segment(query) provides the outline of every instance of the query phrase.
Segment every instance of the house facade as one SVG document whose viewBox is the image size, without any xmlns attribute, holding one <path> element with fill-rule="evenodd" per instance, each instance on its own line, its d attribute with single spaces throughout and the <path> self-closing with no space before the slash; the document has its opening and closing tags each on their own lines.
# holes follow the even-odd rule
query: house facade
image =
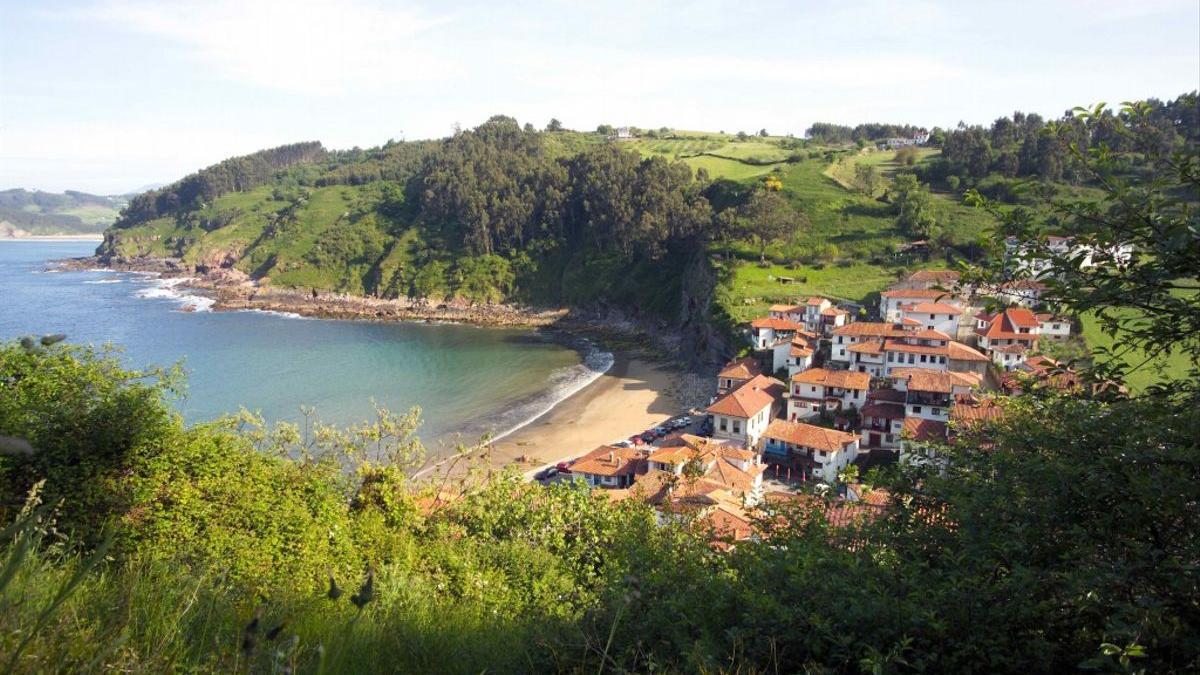
<svg viewBox="0 0 1200 675">
<path fill-rule="evenodd" d="M 712 418 L 715 438 L 737 441 L 753 448 L 772 419 L 776 417 L 782 408 L 786 385 L 765 375 L 758 375 L 721 397 L 705 410 Z"/>
<path fill-rule="evenodd" d="M 1037 350 L 1041 329 L 1041 324 L 1037 316 L 1030 310 L 1021 307 L 1007 308 L 998 314 L 981 314 L 976 316 L 976 325 L 975 330 L 979 347 L 997 366 L 1007 370 L 1022 363 L 1030 353 Z"/>
<path fill-rule="evenodd" d="M 821 368 L 813 368 L 790 377 L 790 385 L 787 395 L 787 419 L 794 421 L 819 415 L 823 410 L 832 412 L 862 406 L 866 401 L 866 395 L 870 386 L 870 374 L 845 370 L 832 370 Z"/>
<path fill-rule="evenodd" d="M 881 292 L 879 311 L 880 318 L 883 322 L 896 323 L 903 321 L 902 307 L 924 303 L 938 303 L 952 305 L 961 309 L 964 303 L 961 299 L 947 291 L 943 291 L 930 288 L 900 288 Z"/>
<path fill-rule="evenodd" d="M 751 356 L 729 362 L 719 373 L 717 379 L 717 395 L 722 396 L 735 389 L 756 376 L 762 373 L 761 363 L 757 357 Z"/>
<path fill-rule="evenodd" d="M 859 450 L 859 439 L 856 435 L 803 423 L 775 419 L 764 434 L 761 447 L 764 458 L 771 462 L 798 466 L 811 474 L 814 479 L 832 483 L 837 479 L 838 474 L 857 458 Z"/>
</svg>

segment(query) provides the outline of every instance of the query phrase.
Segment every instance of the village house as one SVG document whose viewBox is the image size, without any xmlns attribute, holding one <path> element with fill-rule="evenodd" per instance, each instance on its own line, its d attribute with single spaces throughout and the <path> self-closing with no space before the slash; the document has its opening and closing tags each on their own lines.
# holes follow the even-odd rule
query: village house
<svg viewBox="0 0 1200 675">
<path fill-rule="evenodd" d="M 1081 270 L 1103 264 L 1125 265 L 1132 258 L 1133 247 L 1127 244 L 1117 245 L 1108 248 L 1076 243 L 1074 237 L 1052 235 L 1045 238 L 1045 248 L 1050 257 L 1070 261 Z M 1029 242 L 1023 242 L 1014 237 L 1008 237 L 1006 241 L 1005 259 L 1007 268 L 1016 276 L 1040 278 L 1048 274 L 1053 263 L 1051 259 L 1041 257 L 1034 259 L 1026 257 L 1036 248 Z"/>
<path fill-rule="evenodd" d="M 645 471 L 645 461 L 648 453 L 644 450 L 628 447 L 608 446 L 604 445 L 579 458 L 571 467 L 572 476 L 583 480 L 588 486 L 608 488 L 625 488 L 632 485 L 637 475 Z"/>
<path fill-rule="evenodd" d="M 982 385 L 982 377 L 974 373 L 960 373 L 920 368 L 896 368 L 889 376 L 896 391 L 905 394 L 905 421 L 915 418 L 944 422 L 948 421 L 956 395 L 969 393 Z"/>
<path fill-rule="evenodd" d="M 751 344 L 753 349 L 761 351 L 771 349 L 778 343 L 789 343 L 798 331 L 804 331 L 804 325 L 788 319 L 768 316 L 756 319 L 750 323 Z"/>
<path fill-rule="evenodd" d="M 894 450 L 898 447 L 905 417 L 905 404 L 907 397 L 906 393 L 892 389 L 880 389 L 869 392 L 867 403 L 860 409 L 861 423 L 860 430 L 861 438 L 860 447 L 867 449 L 878 449 Z"/>
<path fill-rule="evenodd" d="M 1081 380 L 1076 372 L 1054 360 L 1042 355 L 1037 355 L 1028 358 L 1004 374 L 1001 379 L 1001 389 L 1008 395 L 1019 395 L 1032 386 L 1042 386 L 1066 392 L 1075 391 L 1081 387 Z"/>
<path fill-rule="evenodd" d="M 893 368 L 910 366 L 946 370 L 983 373 L 989 357 L 972 348 L 957 342 L 949 335 L 943 332 L 916 325 L 914 320 L 910 319 L 903 323 L 885 323 L 857 322 L 836 330 L 832 339 L 830 359 L 833 363 L 877 377 L 889 374 Z"/>
<path fill-rule="evenodd" d="M 883 291 L 880 300 L 879 315 L 882 322 L 897 323 L 903 320 L 903 307 L 925 303 L 936 303 L 952 305 L 961 309 L 964 303 L 961 299 L 950 292 L 931 288 L 902 288 Z"/>
<path fill-rule="evenodd" d="M 833 483 L 840 472 L 858 457 L 859 438 L 854 434 L 786 420 L 774 420 L 763 435 L 762 448 L 763 456 L 767 461 L 796 468 L 815 479 Z"/>
<path fill-rule="evenodd" d="M 1055 340 L 1066 340 L 1071 334 L 1071 319 L 1055 315 L 1051 313 L 1037 313 L 1036 317 L 1039 323 L 1039 329 L 1040 337 Z"/>
<path fill-rule="evenodd" d="M 1020 307 L 1007 309 L 997 314 L 980 314 L 976 316 L 976 325 L 975 329 L 980 349 L 998 366 L 1006 370 L 1021 364 L 1030 353 L 1037 350 L 1041 327 L 1037 316 L 1030 310 Z"/>
<path fill-rule="evenodd" d="M 945 466 L 945 459 L 931 446 L 935 443 L 945 443 L 947 439 L 948 427 L 947 422 L 927 419 L 919 417 L 905 418 L 902 429 L 901 440 L 899 448 L 899 461 L 906 464 Z"/>
<path fill-rule="evenodd" d="M 753 448 L 771 420 L 778 415 L 782 407 L 783 396 L 787 388 L 783 383 L 773 378 L 759 374 L 720 398 L 705 410 L 712 417 L 714 437 L 737 441 Z"/>
<path fill-rule="evenodd" d="M 928 329 L 945 333 L 953 338 L 957 337 L 959 329 L 959 317 L 964 313 L 961 308 L 953 304 L 937 302 L 921 302 L 901 307 L 901 322 L 906 324 L 915 322 Z"/>
<path fill-rule="evenodd" d="M 1016 305 L 1028 308 L 1034 308 L 1040 306 L 1042 296 L 1047 287 L 1044 283 L 1030 279 L 1020 279 L 1002 283 L 990 294 L 1004 304 Z"/>
<path fill-rule="evenodd" d="M 735 389 L 756 376 L 762 373 L 761 363 L 757 357 L 751 356 L 732 361 L 724 367 L 717 376 L 717 395 L 722 396 Z"/>
<path fill-rule="evenodd" d="M 806 338 L 796 337 L 790 343 L 786 365 L 789 378 L 796 374 L 812 367 L 818 344 L 817 340 L 810 340 Z"/>
<path fill-rule="evenodd" d="M 787 419 L 795 421 L 817 415 L 824 411 L 835 412 L 841 410 L 858 407 L 866 403 L 866 395 L 870 385 L 870 374 L 845 370 L 832 370 L 821 368 L 813 368 L 791 376 L 790 388 L 787 394 Z"/>
<path fill-rule="evenodd" d="M 646 460 L 648 472 L 660 472 L 669 478 L 661 482 L 671 488 L 679 488 L 681 484 L 692 483 L 685 492 L 690 494 L 707 493 L 722 489 L 736 496 L 741 506 L 753 506 L 761 502 L 764 466 L 758 453 L 732 441 L 726 441 L 685 434 L 651 451 Z M 684 471 L 690 462 L 693 471 Z"/>
</svg>

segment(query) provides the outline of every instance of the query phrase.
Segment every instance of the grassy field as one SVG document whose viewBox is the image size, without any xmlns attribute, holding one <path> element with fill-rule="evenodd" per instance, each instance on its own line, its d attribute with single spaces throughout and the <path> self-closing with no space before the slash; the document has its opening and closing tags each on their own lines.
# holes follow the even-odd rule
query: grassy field
<svg viewBox="0 0 1200 675">
<path fill-rule="evenodd" d="M 730 282 L 722 287 L 718 301 L 729 315 L 741 323 L 766 314 L 770 304 L 792 302 L 815 294 L 836 299 L 863 302 L 873 293 L 880 291 L 895 281 L 895 272 L 892 268 L 865 263 L 854 263 L 816 267 L 808 265 L 792 266 L 772 265 L 763 268 L 757 264 L 737 261 L 724 264 L 733 266 Z"/>
<path fill-rule="evenodd" d="M 1132 392 L 1139 392 L 1151 385 L 1161 382 L 1166 378 L 1183 377 L 1188 371 L 1190 364 L 1186 356 L 1178 352 L 1173 352 L 1131 372 L 1126 383 Z M 1081 318 L 1083 335 L 1090 349 L 1101 347 L 1110 349 L 1120 344 L 1120 336 L 1112 336 L 1103 331 L 1095 314 L 1086 314 Z M 1129 365 L 1136 366 L 1146 360 L 1142 351 L 1125 355 L 1123 359 Z M 1124 312 L 1129 316 L 1133 316 L 1136 310 L 1130 309 Z"/>
</svg>

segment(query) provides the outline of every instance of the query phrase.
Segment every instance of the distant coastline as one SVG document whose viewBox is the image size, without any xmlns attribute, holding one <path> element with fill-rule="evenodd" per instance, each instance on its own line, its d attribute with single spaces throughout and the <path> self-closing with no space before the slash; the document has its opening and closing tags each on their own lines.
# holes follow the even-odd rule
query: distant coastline
<svg viewBox="0 0 1200 675">
<path fill-rule="evenodd" d="M 18 236 L 0 236 L 0 242 L 39 241 L 94 241 L 99 242 L 103 241 L 103 235 L 99 234 L 74 234 L 40 235 L 25 234 Z"/>
</svg>

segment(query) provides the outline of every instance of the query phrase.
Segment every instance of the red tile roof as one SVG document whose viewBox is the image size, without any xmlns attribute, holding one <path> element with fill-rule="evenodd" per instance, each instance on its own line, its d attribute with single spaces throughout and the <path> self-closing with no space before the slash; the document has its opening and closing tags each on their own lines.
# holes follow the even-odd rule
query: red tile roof
<svg viewBox="0 0 1200 675">
<path fill-rule="evenodd" d="M 905 311 L 921 313 L 940 314 L 958 315 L 962 314 L 962 310 L 956 306 L 951 304 L 939 302 L 923 302 L 904 307 Z"/>
<path fill-rule="evenodd" d="M 706 412 L 744 418 L 748 418 L 754 416 L 780 399 L 786 390 L 786 386 L 782 382 L 761 374 L 751 379 L 719 399 L 707 408 Z"/>
<path fill-rule="evenodd" d="M 837 336 L 870 337 L 899 337 L 909 334 L 909 331 L 897 324 L 873 322 L 855 322 L 834 329 L 833 334 Z"/>
<path fill-rule="evenodd" d="M 951 342 L 947 345 L 949 359 L 953 361 L 989 361 L 988 357 L 979 351 L 968 346 L 957 342 Z"/>
<path fill-rule="evenodd" d="M 751 326 L 757 329 L 768 328 L 780 331 L 795 331 L 804 329 L 802 325 L 786 319 L 771 317 L 762 317 L 752 321 Z"/>
<path fill-rule="evenodd" d="M 904 420 L 903 432 L 909 439 L 919 442 L 934 441 L 932 440 L 942 441 L 946 440 L 947 423 L 914 417 L 909 417 Z"/>
<path fill-rule="evenodd" d="M 832 452 L 842 450 L 849 444 L 859 440 L 856 435 L 807 424 L 778 419 L 772 421 L 762 436 L 799 446 Z"/>
<path fill-rule="evenodd" d="M 755 357 L 746 357 L 731 362 L 720 372 L 718 376 L 723 378 L 742 379 L 747 380 L 763 372 L 759 360 Z"/>
<path fill-rule="evenodd" d="M 826 299 L 818 296 L 814 296 L 807 299 L 807 305 L 814 306 L 819 306 L 829 301 Z"/>
<path fill-rule="evenodd" d="M 1036 316 L 1032 311 L 1022 308 L 1008 308 L 1001 313 L 989 319 L 981 319 L 988 322 L 985 328 L 976 330 L 977 334 L 990 338 L 1000 338 L 1036 340 L 1038 336 L 1034 334 L 1018 332 L 1017 328 L 1039 328 L 1039 323 Z"/>
<path fill-rule="evenodd" d="M 843 370 L 830 370 L 822 368 L 812 368 L 792 376 L 791 381 L 808 384 L 815 384 L 846 389 L 855 389 L 864 390 L 869 388 L 870 382 L 870 375 L 866 373 Z"/>
<path fill-rule="evenodd" d="M 911 282 L 934 283 L 956 282 L 961 276 L 959 272 L 952 270 L 920 270 L 913 273 L 907 277 L 907 281 Z"/>
<path fill-rule="evenodd" d="M 908 390 L 942 393 L 951 393 L 954 387 L 979 387 L 982 382 L 982 376 L 975 373 L 966 373 L 943 371 L 925 368 L 893 368 L 890 373 L 890 377 L 897 379 L 905 379 Z"/>
<path fill-rule="evenodd" d="M 873 417 L 891 419 L 901 419 L 905 417 L 905 409 L 903 405 L 899 403 L 887 402 L 869 402 L 860 409 L 860 415 L 863 417 Z"/>
<path fill-rule="evenodd" d="M 641 467 L 646 456 L 646 451 L 631 448 L 612 446 L 600 446 L 577 460 L 571 467 L 572 473 L 579 473 L 603 476 L 622 476 L 636 474 Z"/>
</svg>

